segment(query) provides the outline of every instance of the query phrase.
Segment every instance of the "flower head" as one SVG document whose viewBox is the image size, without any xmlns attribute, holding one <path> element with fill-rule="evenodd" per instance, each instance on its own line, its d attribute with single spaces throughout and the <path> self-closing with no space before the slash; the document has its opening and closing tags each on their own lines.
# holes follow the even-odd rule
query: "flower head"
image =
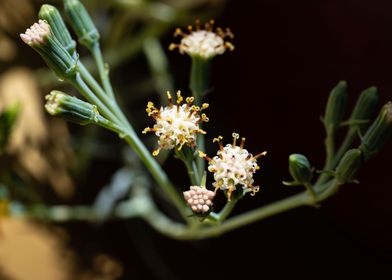
<svg viewBox="0 0 392 280">
<path fill-rule="evenodd" d="M 39 13 L 39 18 L 47 22 L 50 26 L 52 32 L 69 53 L 69 54 L 74 55 L 76 48 L 76 42 L 72 38 L 70 33 L 67 28 L 63 19 L 62 18 L 60 13 L 57 8 L 49 4 L 45 4 L 41 6 Z"/>
<path fill-rule="evenodd" d="M 186 201 L 189 207 L 191 208 L 193 212 L 198 213 L 204 214 L 210 211 L 212 206 L 212 201 L 215 195 L 216 194 L 212 191 L 208 190 L 204 187 L 196 186 L 191 186 L 189 191 L 187 191 L 183 192 L 184 198 Z"/>
<path fill-rule="evenodd" d="M 48 65 L 57 75 L 60 79 L 75 78 L 77 71 L 77 58 L 71 56 L 65 48 L 52 33 L 50 25 L 44 20 L 39 20 L 38 23 L 35 23 L 23 33 L 19 35 L 23 41 L 38 52 Z"/>
<path fill-rule="evenodd" d="M 182 38 L 179 44 L 172 43 L 169 47 L 170 50 L 175 50 L 173 49 L 178 48 L 180 53 L 183 54 L 185 53 L 192 57 L 200 57 L 204 59 L 209 59 L 217 55 L 223 54 L 226 50 L 226 49 L 233 50 L 234 46 L 229 42 L 224 40 L 228 38 L 232 39 L 234 37 L 230 30 L 227 27 L 224 31 L 222 28 L 217 28 L 213 32 L 214 21 L 212 20 L 205 24 L 204 29 L 200 29 L 200 22 L 196 20 L 196 26 L 194 31 L 192 26 L 188 26 L 188 33 L 183 32 L 180 28 L 177 28 L 174 34 L 174 37 L 181 36 Z"/>
<path fill-rule="evenodd" d="M 156 123 L 152 128 L 148 127 L 143 130 L 143 133 L 154 132 L 159 138 L 158 142 L 159 148 L 153 152 L 154 156 L 158 155 L 160 149 L 172 149 L 176 147 L 180 150 L 185 144 L 191 147 L 196 146 L 196 135 L 199 133 L 205 134 L 206 132 L 200 128 L 199 123 L 203 121 L 207 122 L 208 118 L 204 113 L 200 114 L 201 111 L 209 107 L 208 103 L 204 103 L 201 108 L 197 106 L 193 105 L 194 97 L 187 97 L 184 104 L 183 102 L 183 98 L 180 91 L 178 91 L 176 104 L 174 104 L 170 92 L 167 92 L 167 96 L 169 101 L 169 106 L 163 107 L 157 109 L 152 102 L 148 102 L 146 112 L 155 119 Z"/>
<path fill-rule="evenodd" d="M 42 20 L 39 20 L 38 23 L 34 23 L 31 27 L 26 30 L 25 33 L 20 34 L 21 39 L 27 44 L 32 46 L 36 45 L 40 45 L 45 43 L 47 39 L 47 35 L 48 37 L 51 33 L 51 30 L 49 25 L 46 21 Z"/>
<path fill-rule="evenodd" d="M 257 159 L 261 156 L 266 155 L 266 151 L 254 156 L 244 148 L 245 138 L 242 138 L 239 147 L 236 142 L 239 138 L 238 133 L 233 133 L 233 143 L 223 147 L 222 142 L 222 137 L 215 138 L 213 142 L 218 142 L 220 149 L 215 157 L 212 159 L 202 152 L 199 151 L 200 156 L 209 161 L 208 170 L 214 173 L 214 181 L 213 185 L 215 188 L 215 192 L 219 189 L 227 191 L 228 200 L 230 200 L 232 192 L 236 190 L 239 185 L 246 192 L 251 191 L 253 195 L 260 190 L 258 186 L 253 186 L 254 181 L 253 178 L 253 174 L 260 168 L 257 164 Z"/>
<path fill-rule="evenodd" d="M 57 90 L 53 90 L 50 94 L 46 95 L 45 99 L 47 100 L 45 107 L 48 113 L 54 116 L 61 117 L 71 122 L 82 125 L 85 125 L 93 123 L 98 123 L 99 117 L 99 113 L 96 106 L 89 103 L 81 100 L 76 97 L 67 94 Z"/>
</svg>

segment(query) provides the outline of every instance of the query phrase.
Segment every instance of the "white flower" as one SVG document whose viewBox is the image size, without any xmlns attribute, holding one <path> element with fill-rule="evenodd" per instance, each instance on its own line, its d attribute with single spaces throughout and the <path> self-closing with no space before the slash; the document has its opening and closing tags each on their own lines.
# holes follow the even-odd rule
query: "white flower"
<svg viewBox="0 0 392 280">
<path fill-rule="evenodd" d="M 220 28 L 216 28 L 216 32 L 213 32 L 214 21 L 212 19 L 210 22 L 205 24 L 205 29 L 200 29 L 200 25 L 198 21 L 196 23 L 196 29 L 194 32 L 192 26 L 188 27 L 189 34 L 185 33 L 178 27 L 175 32 L 175 36 L 182 36 L 180 44 L 171 44 L 169 49 L 174 50 L 172 49 L 178 48 L 181 54 L 187 54 L 193 57 L 200 57 L 204 59 L 209 59 L 217 55 L 223 54 L 227 50 L 225 49 L 233 50 L 234 46 L 229 42 L 225 41 L 225 37 L 233 38 L 233 34 L 231 32 L 228 28 L 224 31 Z"/>
<path fill-rule="evenodd" d="M 38 23 L 34 23 L 31 27 L 26 30 L 25 33 L 20 34 L 21 39 L 27 44 L 30 45 L 37 45 L 44 44 L 47 36 L 51 34 L 51 30 L 49 25 L 46 21 L 40 20 L 39 19 Z"/>
<path fill-rule="evenodd" d="M 208 170 L 214 173 L 214 181 L 213 185 L 216 191 L 219 189 L 227 191 L 228 200 L 230 200 L 232 192 L 236 190 L 237 186 L 239 186 L 246 191 L 252 191 L 252 195 L 259 191 L 259 186 L 253 186 L 254 181 L 253 178 L 253 174 L 260 168 L 257 164 L 257 158 L 266 154 L 266 151 L 255 156 L 254 156 L 245 149 L 243 147 L 245 142 L 245 138 L 241 139 L 240 147 L 235 144 L 239 136 L 237 133 L 233 133 L 233 144 L 227 144 L 224 148 L 221 141 L 222 137 L 215 138 L 213 142 L 218 142 L 220 149 L 215 157 L 212 159 L 206 156 L 206 154 L 199 152 L 202 157 L 206 158 L 209 162 Z"/>
<path fill-rule="evenodd" d="M 153 152 L 154 156 L 158 155 L 160 149 L 172 149 L 176 147 L 180 150 L 185 144 L 191 147 L 196 146 L 196 135 L 199 133 L 205 134 L 206 132 L 201 129 L 199 125 L 201 121 L 207 122 L 208 118 L 204 113 L 200 115 L 199 112 L 209 107 L 208 103 L 204 103 L 201 108 L 193 105 L 194 97 L 187 97 L 185 102 L 183 105 L 183 98 L 179 90 L 177 93 L 177 104 L 173 104 L 171 95 L 168 91 L 167 94 L 170 105 L 165 107 L 162 107 L 158 110 L 152 102 L 148 102 L 147 108 L 146 110 L 149 116 L 151 116 L 156 120 L 156 124 L 152 128 L 148 127 L 143 130 L 143 133 L 154 132 L 159 138 L 158 142 L 159 148 Z"/>
<path fill-rule="evenodd" d="M 212 201 L 215 195 L 216 194 L 212 191 L 208 190 L 204 187 L 195 186 L 191 186 L 189 191 L 187 191 L 183 192 L 184 198 L 186 201 L 188 205 L 192 210 L 193 212 L 198 213 L 206 213 L 210 211 L 212 205 Z"/>
</svg>

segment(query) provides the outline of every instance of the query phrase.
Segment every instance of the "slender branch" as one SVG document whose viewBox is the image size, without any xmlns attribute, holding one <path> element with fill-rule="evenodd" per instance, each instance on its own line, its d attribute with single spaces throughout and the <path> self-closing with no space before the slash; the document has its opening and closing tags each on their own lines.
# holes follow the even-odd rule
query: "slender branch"
<svg viewBox="0 0 392 280">
<path fill-rule="evenodd" d="M 331 171 L 334 167 L 333 165 L 335 153 L 335 145 L 334 140 L 335 142 L 335 135 L 333 127 L 327 127 L 326 125 L 326 137 L 324 141 L 325 146 L 326 150 L 326 158 L 324 166 L 322 170 L 324 171 Z M 330 178 L 330 174 L 327 173 L 327 172 L 323 172 L 319 177 L 316 183 L 316 185 L 320 184 L 326 181 Z"/>
<path fill-rule="evenodd" d="M 222 221 L 226 220 L 226 219 L 230 214 L 234 208 L 238 201 L 238 199 L 234 198 L 232 200 L 228 201 L 222 210 L 218 213 L 215 214 L 217 215 L 214 215 L 218 222 L 222 222 Z"/>
<path fill-rule="evenodd" d="M 114 121 L 118 121 L 119 120 L 112 112 L 95 94 L 87 85 L 82 78 L 80 74 L 77 74 L 75 78 L 70 81 L 74 86 L 90 103 L 95 104 L 98 108 L 99 112 L 105 117 L 109 119 Z"/>
<path fill-rule="evenodd" d="M 120 135 L 131 147 L 138 155 L 159 185 L 163 189 L 167 195 L 169 199 L 177 208 L 185 220 L 190 215 L 188 207 L 187 208 L 184 200 L 179 194 L 175 188 L 170 181 L 166 174 L 162 168 L 140 140 L 132 128 L 128 127 L 124 134 Z"/>
<path fill-rule="evenodd" d="M 113 211 L 113 218 L 133 218 L 140 217 L 150 224 L 153 228 L 162 234 L 178 240 L 188 240 L 203 239 L 218 236 L 224 233 L 289 210 L 303 206 L 314 206 L 314 200 L 307 190 L 287 198 L 282 199 L 248 212 L 230 218 L 219 224 L 209 224 L 202 227 L 194 227 L 173 221 L 157 209 L 151 197 L 147 192 L 143 192 L 139 195 L 134 196 L 130 200 L 120 203 Z M 89 207 L 80 206 L 72 207 L 62 206 L 48 207 L 44 205 L 37 205 L 37 207 L 31 207 L 29 212 L 21 216 L 27 216 L 63 222 L 70 220 L 85 220 L 94 222 L 101 219 L 94 210 Z M 335 179 L 326 183 L 313 187 L 320 201 L 324 200 L 332 195 L 337 191 L 340 185 Z M 226 207 L 221 212 L 222 217 L 227 216 L 234 206 L 236 202 L 233 202 Z"/>
<path fill-rule="evenodd" d="M 171 183 L 166 174 L 141 141 L 132 127 L 129 123 L 124 115 L 115 102 L 107 102 L 107 106 L 98 98 L 94 94 L 78 74 L 72 84 L 84 95 L 86 99 L 92 103 L 97 105 L 98 109 L 107 119 L 118 123 L 122 127 L 118 127 L 118 131 L 111 129 L 119 133 L 120 138 L 124 138 L 131 147 L 138 155 L 159 185 L 166 193 L 170 201 L 176 206 L 183 218 L 187 220 L 189 215 L 189 211 L 185 204 L 184 200 L 182 198 Z"/>
<path fill-rule="evenodd" d="M 95 61 L 98 68 L 99 75 L 106 93 L 111 99 L 114 99 L 114 93 L 109 78 L 109 71 L 104 62 L 103 57 L 99 43 L 95 43 L 97 44 L 94 44 L 90 51 L 93 55 Z"/>
<path fill-rule="evenodd" d="M 210 73 L 210 61 L 204 59 L 200 57 L 192 57 L 191 71 L 190 78 L 190 88 L 195 99 L 195 105 L 201 106 L 203 98 L 207 91 L 209 85 Z M 198 168 L 198 173 L 201 177 L 201 175 L 205 169 L 205 160 L 199 157 L 198 156 L 196 160 Z M 205 138 L 203 134 L 197 136 L 197 145 L 199 150 L 205 151 Z M 198 181 L 202 180 L 200 176 Z"/>
<path fill-rule="evenodd" d="M 187 169 L 188 175 L 192 185 L 194 185 L 192 186 L 198 185 L 197 181 L 197 169 L 195 169 L 193 165 L 193 161 L 190 161 L 185 155 L 183 151 L 184 150 L 179 150 L 176 148 L 173 150 L 175 151 L 175 155 L 182 161 Z"/>
</svg>

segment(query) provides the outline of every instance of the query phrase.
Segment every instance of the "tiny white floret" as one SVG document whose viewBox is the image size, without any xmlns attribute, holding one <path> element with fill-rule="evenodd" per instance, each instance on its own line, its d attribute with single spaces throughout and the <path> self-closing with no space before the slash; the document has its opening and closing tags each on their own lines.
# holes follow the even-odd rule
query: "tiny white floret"
<svg viewBox="0 0 392 280">
<path fill-rule="evenodd" d="M 31 27 L 26 30 L 25 33 L 20 34 L 21 39 L 27 44 L 30 45 L 35 45 L 44 44 L 47 36 L 51 34 L 51 30 L 49 25 L 46 21 L 40 20 L 39 19 L 38 23 L 34 23 Z"/>
</svg>

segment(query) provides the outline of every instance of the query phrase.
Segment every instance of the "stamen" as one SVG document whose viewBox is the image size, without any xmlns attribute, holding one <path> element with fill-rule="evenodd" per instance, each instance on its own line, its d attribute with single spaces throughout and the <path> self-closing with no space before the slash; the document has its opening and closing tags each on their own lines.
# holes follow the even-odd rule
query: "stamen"
<svg viewBox="0 0 392 280">
<path fill-rule="evenodd" d="M 239 140 L 239 136 L 240 137 L 238 133 L 234 133 L 232 134 L 233 140 L 233 144 L 232 144 L 235 148 L 236 146 L 236 142 L 238 138 Z"/>
<path fill-rule="evenodd" d="M 225 42 L 224 45 L 224 47 L 230 50 L 231 51 L 233 51 L 235 48 L 233 44 L 229 42 Z"/>
<path fill-rule="evenodd" d="M 258 159 L 259 157 L 264 156 L 267 154 L 267 151 L 263 151 L 265 152 L 260 153 L 255 156 L 253 156 L 254 159 Z"/>
<path fill-rule="evenodd" d="M 208 162 L 214 163 L 214 160 L 213 160 L 209 157 L 203 152 L 199 150 L 198 151 L 199 157 L 206 159 Z"/>
<path fill-rule="evenodd" d="M 148 132 L 154 132 L 157 130 L 154 128 L 147 127 L 141 132 L 144 134 L 146 134 Z"/>
<path fill-rule="evenodd" d="M 206 116 L 207 115 L 203 113 L 201 116 L 202 121 L 204 122 L 208 122 L 209 120 L 210 119 Z"/>
<path fill-rule="evenodd" d="M 248 186 L 250 187 L 252 191 L 251 196 L 255 196 L 256 193 L 259 192 L 260 188 L 259 186 Z"/>
<path fill-rule="evenodd" d="M 213 143 L 218 142 L 219 147 L 222 152 L 224 150 L 222 142 L 223 137 L 222 136 L 218 136 L 218 137 L 213 139 Z"/>
<path fill-rule="evenodd" d="M 225 28 L 225 36 L 231 38 L 229 39 L 234 39 L 234 35 L 229 28 Z"/>
<path fill-rule="evenodd" d="M 170 93 L 170 91 L 168 91 L 166 92 L 169 103 L 169 104 L 173 105 L 172 97 Z"/>
<path fill-rule="evenodd" d="M 205 23 L 205 30 L 209 32 L 211 32 L 213 29 L 214 23 L 215 23 L 213 19 L 209 20 L 211 21 Z"/>
<path fill-rule="evenodd" d="M 175 50 L 175 49 L 180 47 L 180 45 L 178 44 L 172 43 L 170 44 L 168 49 L 171 51 Z"/>
<path fill-rule="evenodd" d="M 190 107 L 194 101 L 194 97 L 187 97 L 186 100 L 187 106 Z"/>
<path fill-rule="evenodd" d="M 177 92 L 177 104 L 179 105 L 183 102 L 183 98 L 181 94 L 181 92 L 179 89 Z"/>
<path fill-rule="evenodd" d="M 200 21 L 201 20 L 197 19 L 195 21 L 195 27 L 196 31 L 199 31 L 200 29 Z"/>
<path fill-rule="evenodd" d="M 245 142 L 246 138 L 244 137 L 242 137 L 240 145 L 240 148 L 243 149 Z"/>
<path fill-rule="evenodd" d="M 180 28 L 176 28 L 174 33 L 174 37 L 180 36 L 183 37 L 187 36 L 187 34 L 183 32 Z"/>
</svg>

